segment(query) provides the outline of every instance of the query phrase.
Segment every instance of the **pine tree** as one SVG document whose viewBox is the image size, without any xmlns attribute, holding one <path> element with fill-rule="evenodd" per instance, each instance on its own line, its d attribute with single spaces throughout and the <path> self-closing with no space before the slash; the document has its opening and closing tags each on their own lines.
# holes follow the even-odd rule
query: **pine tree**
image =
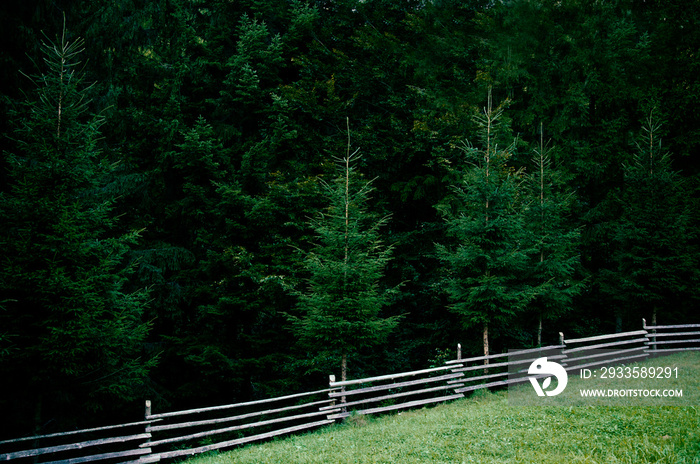
<svg viewBox="0 0 700 464">
<path fill-rule="evenodd" d="M 539 146 L 535 151 L 532 161 L 533 170 L 525 176 L 529 203 L 525 211 L 525 221 L 531 240 L 531 261 L 529 274 L 535 295 L 529 306 L 534 310 L 537 318 L 536 343 L 541 347 L 543 319 L 552 319 L 559 318 L 572 309 L 572 298 L 582 290 L 582 283 L 573 278 L 580 265 L 580 260 L 577 248 L 580 238 L 580 231 L 568 224 L 566 215 L 571 206 L 573 194 L 564 190 L 561 173 L 552 165 L 550 150 L 545 144 L 541 125 Z"/>
<path fill-rule="evenodd" d="M 475 119 L 481 129 L 482 149 L 465 145 L 466 164 L 461 167 L 463 176 L 460 184 L 454 187 L 457 204 L 453 209 L 443 207 L 447 222 L 447 234 L 456 242 L 453 247 L 437 244 L 438 255 L 443 261 L 448 274 L 444 286 L 452 302 L 450 309 L 460 316 L 465 328 L 482 327 L 484 355 L 489 355 L 489 337 L 495 327 L 502 330 L 515 322 L 516 315 L 523 309 L 529 297 L 529 290 L 523 278 L 528 261 L 526 251 L 523 247 L 524 239 L 523 217 L 520 204 L 521 186 L 521 172 L 513 169 L 508 163 L 515 147 L 514 143 L 502 150 L 496 142 L 499 119 L 502 115 L 503 107 L 492 109 L 491 92 L 483 115 Z"/>
<path fill-rule="evenodd" d="M 1 359 L 5 391 L 12 391 L 2 398 L 3 410 L 14 411 L 33 403 L 36 426 L 48 415 L 62 415 L 62 408 L 97 409 L 122 405 L 135 396 L 143 386 L 153 361 L 145 359 L 143 347 L 149 326 L 141 320 L 148 293 L 129 287 L 128 279 L 131 269 L 124 256 L 138 236 L 137 232 L 120 235 L 115 233 L 116 219 L 112 213 L 116 195 L 110 185 L 110 175 L 114 168 L 99 149 L 102 118 L 89 112 L 89 86 L 85 86 L 79 59 L 83 45 L 83 40 L 69 41 L 65 27 L 59 40 L 43 44 L 45 72 L 34 79 L 37 90 L 16 112 L 15 150 L 6 154 L 8 166 L 8 184 L 0 195 L 1 234 L 0 299 L 5 309 L 0 314 L 0 325 L 7 334 L 9 355 Z"/>
<path fill-rule="evenodd" d="M 298 306 L 301 316 L 290 316 L 293 329 L 304 345 L 314 350 L 318 359 L 329 357 L 340 358 L 342 381 L 347 378 L 348 358 L 362 349 L 381 343 L 398 324 L 400 316 L 383 317 L 381 311 L 389 302 L 396 288 L 382 289 L 380 282 L 384 269 L 391 258 L 392 247 L 382 244 L 380 228 L 387 223 L 388 217 L 376 218 L 369 211 L 366 204 L 372 191 L 371 182 L 363 181 L 355 168 L 359 151 L 351 153 L 349 138 L 347 154 L 338 160 L 343 173 L 331 183 L 322 183 L 329 208 L 311 222 L 318 240 L 305 262 L 309 274 L 307 290 L 298 292 Z"/>
<path fill-rule="evenodd" d="M 613 261 L 615 268 L 611 270 L 610 280 L 616 283 L 617 288 L 609 289 L 623 297 L 623 309 L 628 313 L 641 311 L 655 326 L 660 312 L 670 313 L 681 302 L 691 300 L 694 296 L 697 261 L 693 240 L 695 233 L 691 225 L 691 216 L 685 182 L 679 173 L 672 170 L 670 154 L 661 147 L 661 124 L 656 118 L 652 110 L 643 125 L 632 163 L 625 165 L 624 187 L 616 199 L 621 215 L 612 225 Z"/>
</svg>

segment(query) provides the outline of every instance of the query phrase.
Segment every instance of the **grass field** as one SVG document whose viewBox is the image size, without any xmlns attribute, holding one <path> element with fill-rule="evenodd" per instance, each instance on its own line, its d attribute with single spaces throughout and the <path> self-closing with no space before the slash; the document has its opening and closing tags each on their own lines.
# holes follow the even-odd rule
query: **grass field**
<svg viewBox="0 0 700 464">
<path fill-rule="evenodd" d="M 310 433 L 221 453 L 200 456 L 189 460 L 187 464 L 279 463 L 623 463 L 700 463 L 700 405 L 697 400 L 700 389 L 700 352 L 665 357 L 664 365 L 674 364 L 683 375 L 684 400 L 680 406 L 638 406 L 632 398 L 623 405 L 596 405 L 580 402 L 574 405 L 523 405 L 509 400 L 506 391 L 493 393 L 481 391 L 468 398 L 439 406 L 378 417 L 352 416 L 343 423 Z M 583 387 L 586 381 L 571 377 L 567 392 Z M 648 361 L 637 366 L 658 365 L 659 361 Z M 605 387 L 587 381 L 585 388 Z"/>
</svg>

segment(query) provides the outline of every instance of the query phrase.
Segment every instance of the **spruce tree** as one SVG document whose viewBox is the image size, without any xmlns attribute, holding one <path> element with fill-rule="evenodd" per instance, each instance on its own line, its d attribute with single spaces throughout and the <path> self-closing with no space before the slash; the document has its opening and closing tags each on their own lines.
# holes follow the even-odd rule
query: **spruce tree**
<svg viewBox="0 0 700 464">
<path fill-rule="evenodd" d="M 348 358 L 360 350 L 381 343 L 398 324 L 400 316 L 385 317 L 380 312 L 388 304 L 395 288 L 384 289 L 381 285 L 384 269 L 391 258 L 392 247 L 383 244 L 379 229 L 388 222 L 388 217 L 377 218 L 368 210 L 367 203 L 372 190 L 371 182 L 364 181 L 355 168 L 359 151 L 351 153 L 349 139 L 347 155 L 337 160 L 343 173 L 331 183 L 321 182 L 328 205 L 327 209 L 312 220 L 311 224 L 316 234 L 317 241 L 306 259 L 306 268 L 309 274 L 307 290 L 297 292 L 299 316 L 289 316 L 294 331 L 305 346 L 316 353 L 316 361 L 329 357 L 340 360 L 342 381 L 347 379 Z"/>
<path fill-rule="evenodd" d="M 692 215 L 690 211 L 686 183 L 679 173 L 672 169 L 670 154 L 661 147 L 661 125 L 652 110 L 644 123 L 636 145 L 636 150 L 631 163 L 624 165 L 624 187 L 615 199 L 620 211 L 620 217 L 612 223 L 612 257 L 614 268 L 605 274 L 616 287 L 607 289 L 623 298 L 623 311 L 628 314 L 641 312 L 655 326 L 660 313 L 669 313 L 695 297 L 697 258 L 696 249 L 692 242 L 696 234 L 691 224 Z M 674 319 L 671 314 L 667 314 L 664 320 Z"/>
<path fill-rule="evenodd" d="M 454 187 L 456 205 L 451 208 L 442 207 L 447 223 L 447 235 L 454 241 L 454 245 L 437 244 L 437 251 L 445 266 L 447 272 L 444 287 L 451 300 L 450 309 L 459 316 L 465 328 L 478 327 L 482 329 L 484 355 L 489 355 L 489 337 L 494 328 L 503 330 L 514 324 L 517 316 L 529 299 L 529 288 L 523 280 L 528 262 L 527 250 L 523 249 L 524 239 L 523 218 L 520 201 L 522 172 L 509 166 L 509 160 L 515 148 L 515 143 L 502 149 L 496 144 L 499 119 L 503 111 L 502 106 L 493 110 L 489 91 L 488 104 L 482 116 L 477 116 L 476 121 L 480 128 L 481 149 L 465 144 L 466 161 L 460 168 L 462 176 L 461 182 Z"/>
<path fill-rule="evenodd" d="M 33 79 L 37 88 L 13 114 L 17 125 L 13 138 L 14 148 L 6 154 L 8 183 L 0 194 L 0 250 L 2 262 L 0 269 L 0 324 L 10 345 L 0 349 L 9 353 L 0 360 L 6 394 L 0 399 L 2 410 L 35 418 L 37 428 L 47 417 L 76 416 L 65 409 L 91 410 L 119 406 L 134 398 L 143 386 L 151 363 L 142 350 L 149 326 L 141 320 L 148 293 L 128 286 L 131 269 L 124 257 L 139 234 L 133 232 L 122 235 L 115 232 L 117 220 L 112 212 L 116 197 L 110 176 L 115 167 L 100 151 L 100 130 L 103 120 L 89 111 L 89 86 L 85 85 L 80 60 L 83 40 L 69 41 L 65 27 L 60 39 L 42 44 L 44 72 Z M 29 405 L 33 405 L 34 411 L 19 411 Z"/>
<path fill-rule="evenodd" d="M 572 309 L 572 298 L 581 291 L 583 284 L 575 279 L 575 273 L 580 267 L 580 260 L 577 246 L 580 240 L 580 230 L 567 223 L 567 215 L 570 211 L 573 199 L 573 193 L 566 190 L 563 184 L 562 174 L 553 166 L 549 148 L 544 143 L 542 124 L 540 130 L 540 141 L 532 159 L 532 171 L 525 176 L 525 183 L 529 202 L 525 210 L 525 222 L 531 242 L 531 256 L 529 274 L 535 294 L 529 306 L 537 318 L 536 339 L 537 346 L 541 346 L 543 319 L 557 319 Z"/>
</svg>

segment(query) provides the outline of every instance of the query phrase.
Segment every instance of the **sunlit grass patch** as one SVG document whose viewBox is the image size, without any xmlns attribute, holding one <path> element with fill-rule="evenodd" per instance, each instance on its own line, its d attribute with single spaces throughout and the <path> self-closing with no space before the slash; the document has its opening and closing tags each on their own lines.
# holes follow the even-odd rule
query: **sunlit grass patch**
<svg viewBox="0 0 700 464">
<path fill-rule="evenodd" d="M 568 406 L 520 406 L 508 401 L 506 392 L 478 391 L 469 398 L 429 408 L 376 417 L 355 417 L 343 424 L 334 425 L 315 432 L 250 446 L 224 453 L 193 458 L 188 464 L 280 463 L 588 463 L 700 463 L 700 414 L 697 403 L 684 406 L 600 406 L 580 404 Z M 700 378 L 700 354 L 673 355 L 673 360 L 687 372 L 694 372 L 694 379 Z M 581 380 L 572 377 L 570 388 L 576 388 Z"/>
</svg>

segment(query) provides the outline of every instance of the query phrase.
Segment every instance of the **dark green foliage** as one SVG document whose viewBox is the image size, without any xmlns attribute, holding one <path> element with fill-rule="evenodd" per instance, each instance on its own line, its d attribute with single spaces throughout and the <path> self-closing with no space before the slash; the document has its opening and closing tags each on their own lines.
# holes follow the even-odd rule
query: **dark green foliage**
<svg viewBox="0 0 700 464">
<path fill-rule="evenodd" d="M 360 349 L 375 345 L 384 340 L 390 331 L 396 327 L 400 317 L 382 317 L 381 311 L 390 301 L 392 295 L 396 293 L 396 288 L 383 289 L 381 282 L 386 265 L 391 258 L 392 247 L 382 244 L 380 228 L 388 222 L 386 217 L 378 219 L 368 211 L 367 204 L 371 191 L 370 182 L 363 181 L 353 166 L 357 160 L 357 152 L 351 155 L 348 147 L 348 154 L 339 161 L 342 166 L 342 174 L 330 183 L 321 181 L 328 207 L 314 219 L 312 224 L 317 240 L 313 250 L 306 259 L 306 268 L 309 274 L 308 289 L 297 292 L 299 316 L 289 315 L 293 330 L 307 349 L 314 354 L 312 363 L 317 364 L 327 358 L 341 362 L 342 378 L 346 378 L 348 356 L 356 355 Z M 328 369 L 328 364 L 322 363 L 323 368 Z"/>
<path fill-rule="evenodd" d="M 89 112 L 89 87 L 84 86 L 81 60 L 82 40 L 68 40 L 65 30 L 59 40 L 43 44 L 43 73 L 33 79 L 37 88 L 18 108 L 14 115 L 17 126 L 13 136 L 17 148 L 7 155 L 9 183 L 0 196 L 2 266 L 0 272 L 1 325 L 5 334 L 2 351 L 8 355 L 0 358 L 6 394 L 2 397 L 3 410 L 23 411 L 39 428 L 45 418 L 80 406 L 92 411 L 117 406 L 143 395 L 148 372 L 155 362 L 143 350 L 149 327 L 143 316 L 148 295 L 145 289 L 134 288 L 129 281 L 132 271 L 126 257 L 138 237 L 136 230 L 126 234 L 115 233 L 114 197 L 109 187 L 114 167 L 100 151 L 100 130 L 104 119 Z M 26 431 L 31 423 L 16 424 Z"/>
<path fill-rule="evenodd" d="M 602 284 L 605 291 L 615 296 L 621 303 L 620 311 L 626 314 L 644 315 L 651 325 L 656 325 L 658 319 L 669 320 L 685 306 L 694 304 L 697 273 L 697 252 L 693 243 L 696 233 L 691 224 L 690 202 L 684 193 L 684 182 L 679 173 L 672 170 L 670 154 L 663 149 L 661 143 L 661 125 L 652 110 L 642 129 L 632 162 L 624 166 L 625 175 L 623 187 L 613 200 L 620 215 L 611 225 L 612 268 L 601 273 L 606 282 Z"/>
<path fill-rule="evenodd" d="M 495 349 L 535 344 L 541 314 L 543 343 L 556 340 L 559 329 L 571 336 L 639 328 L 642 314 L 661 323 L 696 323 L 698 152 L 700 145 L 697 97 L 700 87 L 697 18 L 700 10 L 690 1 L 440 1 L 135 0 L 43 0 L 0 5 L 2 27 L 0 129 L 4 141 L 0 172 L 2 202 L 3 292 L 0 296 L 0 359 L 14 377 L 34 386 L 53 383 L 49 368 L 34 368 L 18 346 L 51 336 L 82 340 L 90 333 L 113 332 L 100 338 L 109 347 L 121 327 L 133 327 L 118 351 L 130 359 L 161 353 L 156 369 L 136 368 L 72 390 L 55 403 L 74 406 L 96 386 L 148 384 L 147 394 L 121 391 L 119 402 L 94 395 L 92 404 L 126 405 L 139 412 L 147 395 L 157 410 L 258 398 L 318 387 L 337 366 L 337 359 L 316 357 L 319 340 L 300 346 L 285 313 L 303 319 L 301 300 L 289 289 L 301 289 L 313 266 L 319 276 L 331 271 L 319 264 L 330 248 L 307 220 L 329 207 L 318 180 L 336 178 L 335 166 L 326 160 L 345 151 L 346 115 L 352 115 L 355 142 L 366 151 L 355 167 L 372 180 L 371 206 L 359 231 L 392 247 L 357 250 L 362 286 L 377 282 L 376 292 L 343 296 L 351 309 L 378 308 L 377 318 L 406 315 L 390 334 L 361 331 L 354 347 L 326 332 L 338 354 L 350 349 L 353 375 L 371 375 L 425 367 L 431 353 L 462 343 L 464 355 L 481 351 L 484 321 L 489 321 Z M 63 104 L 60 126 L 56 118 L 61 92 L 41 82 L 42 104 L 35 84 L 17 72 L 40 60 L 41 31 L 59 31 L 64 12 L 71 29 L 86 39 L 80 59 L 90 85 L 77 86 L 75 104 Z M 645 156 L 630 149 L 650 102 L 661 102 L 654 114 L 664 120 L 664 146 L 675 155 L 650 181 L 637 166 Z M 486 135 L 474 117 L 489 86 L 495 99 L 510 101 L 500 116 L 503 131 Z M 54 425 L 85 419 L 44 402 L 42 415 Z M 91 365 L 62 344 L 66 360 L 86 375 Z M 93 308 L 92 316 L 60 313 L 69 302 Z M 104 323 L 110 308 L 123 308 L 122 326 Z M 30 355 L 40 360 L 57 355 L 58 349 L 45 344 Z M 33 410 L 38 390 L 14 385 L 34 398 L 15 402 Z M 542 123 L 556 149 L 546 150 L 541 141 Z M 14 410 L 6 422 L 26 421 L 27 413 Z M 493 154 L 487 183 L 483 164 L 485 152 Z M 37 309 L 66 317 L 32 318 Z M 318 288 L 341 283 L 317 277 Z M 481 140 L 461 151 L 462 140 Z M 298 252 L 313 240 L 318 249 Z M 392 217 L 376 231 L 376 220 Z"/>
<path fill-rule="evenodd" d="M 535 151 L 529 171 L 525 176 L 525 190 L 527 197 L 524 215 L 525 225 L 531 242 L 530 259 L 528 275 L 536 294 L 529 306 L 536 320 L 537 330 L 536 343 L 541 346 L 543 319 L 552 320 L 560 319 L 572 309 L 574 297 L 581 292 L 583 284 L 579 281 L 581 272 L 580 253 L 578 247 L 580 243 L 580 230 L 569 221 L 574 201 L 573 192 L 566 190 L 562 173 L 553 166 L 550 154 L 551 150 L 545 145 L 542 133 L 539 146 Z"/>
<path fill-rule="evenodd" d="M 570 0 L 560 2 L 518 1 L 505 3 L 495 11 L 494 38 L 490 43 L 493 59 L 484 67 L 498 87 L 505 88 L 515 103 L 511 108 L 514 130 L 529 138 L 537 139 L 541 121 L 547 127 L 563 161 L 574 176 L 571 180 L 585 201 L 599 202 L 604 198 L 607 185 L 615 181 L 620 172 L 615 159 L 620 143 L 627 144 L 637 119 L 635 112 L 640 101 L 648 96 L 647 87 L 640 77 L 652 63 L 649 54 L 649 35 L 637 27 L 632 14 L 624 1 L 602 2 L 591 4 Z"/>
<path fill-rule="evenodd" d="M 453 247 L 438 244 L 438 254 L 445 263 L 448 273 L 443 284 L 452 302 L 451 309 L 460 316 L 461 321 L 466 328 L 475 326 L 483 328 L 484 355 L 489 355 L 489 333 L 498 333 L 513 324 L 531 297 L 531 291 L 524 278 L 528 263 L 522 206 L 522 172 L 514 171 L 508 163 L 516 144 L 502 148 L 497 145 L 497 131 L 502 108 L 492 109 L 490 92 L 489 101 L 483 115 L 476 119 L 481 128 L 481 149 L 466 145 L 464 151 L 467 159 L 457 168 L 461 175 L 461 181 L 455 188 L 456 205 L 451 208 L 444 208 L 448 225 L 447 234 L 456 242 Z"/>
</svg>

